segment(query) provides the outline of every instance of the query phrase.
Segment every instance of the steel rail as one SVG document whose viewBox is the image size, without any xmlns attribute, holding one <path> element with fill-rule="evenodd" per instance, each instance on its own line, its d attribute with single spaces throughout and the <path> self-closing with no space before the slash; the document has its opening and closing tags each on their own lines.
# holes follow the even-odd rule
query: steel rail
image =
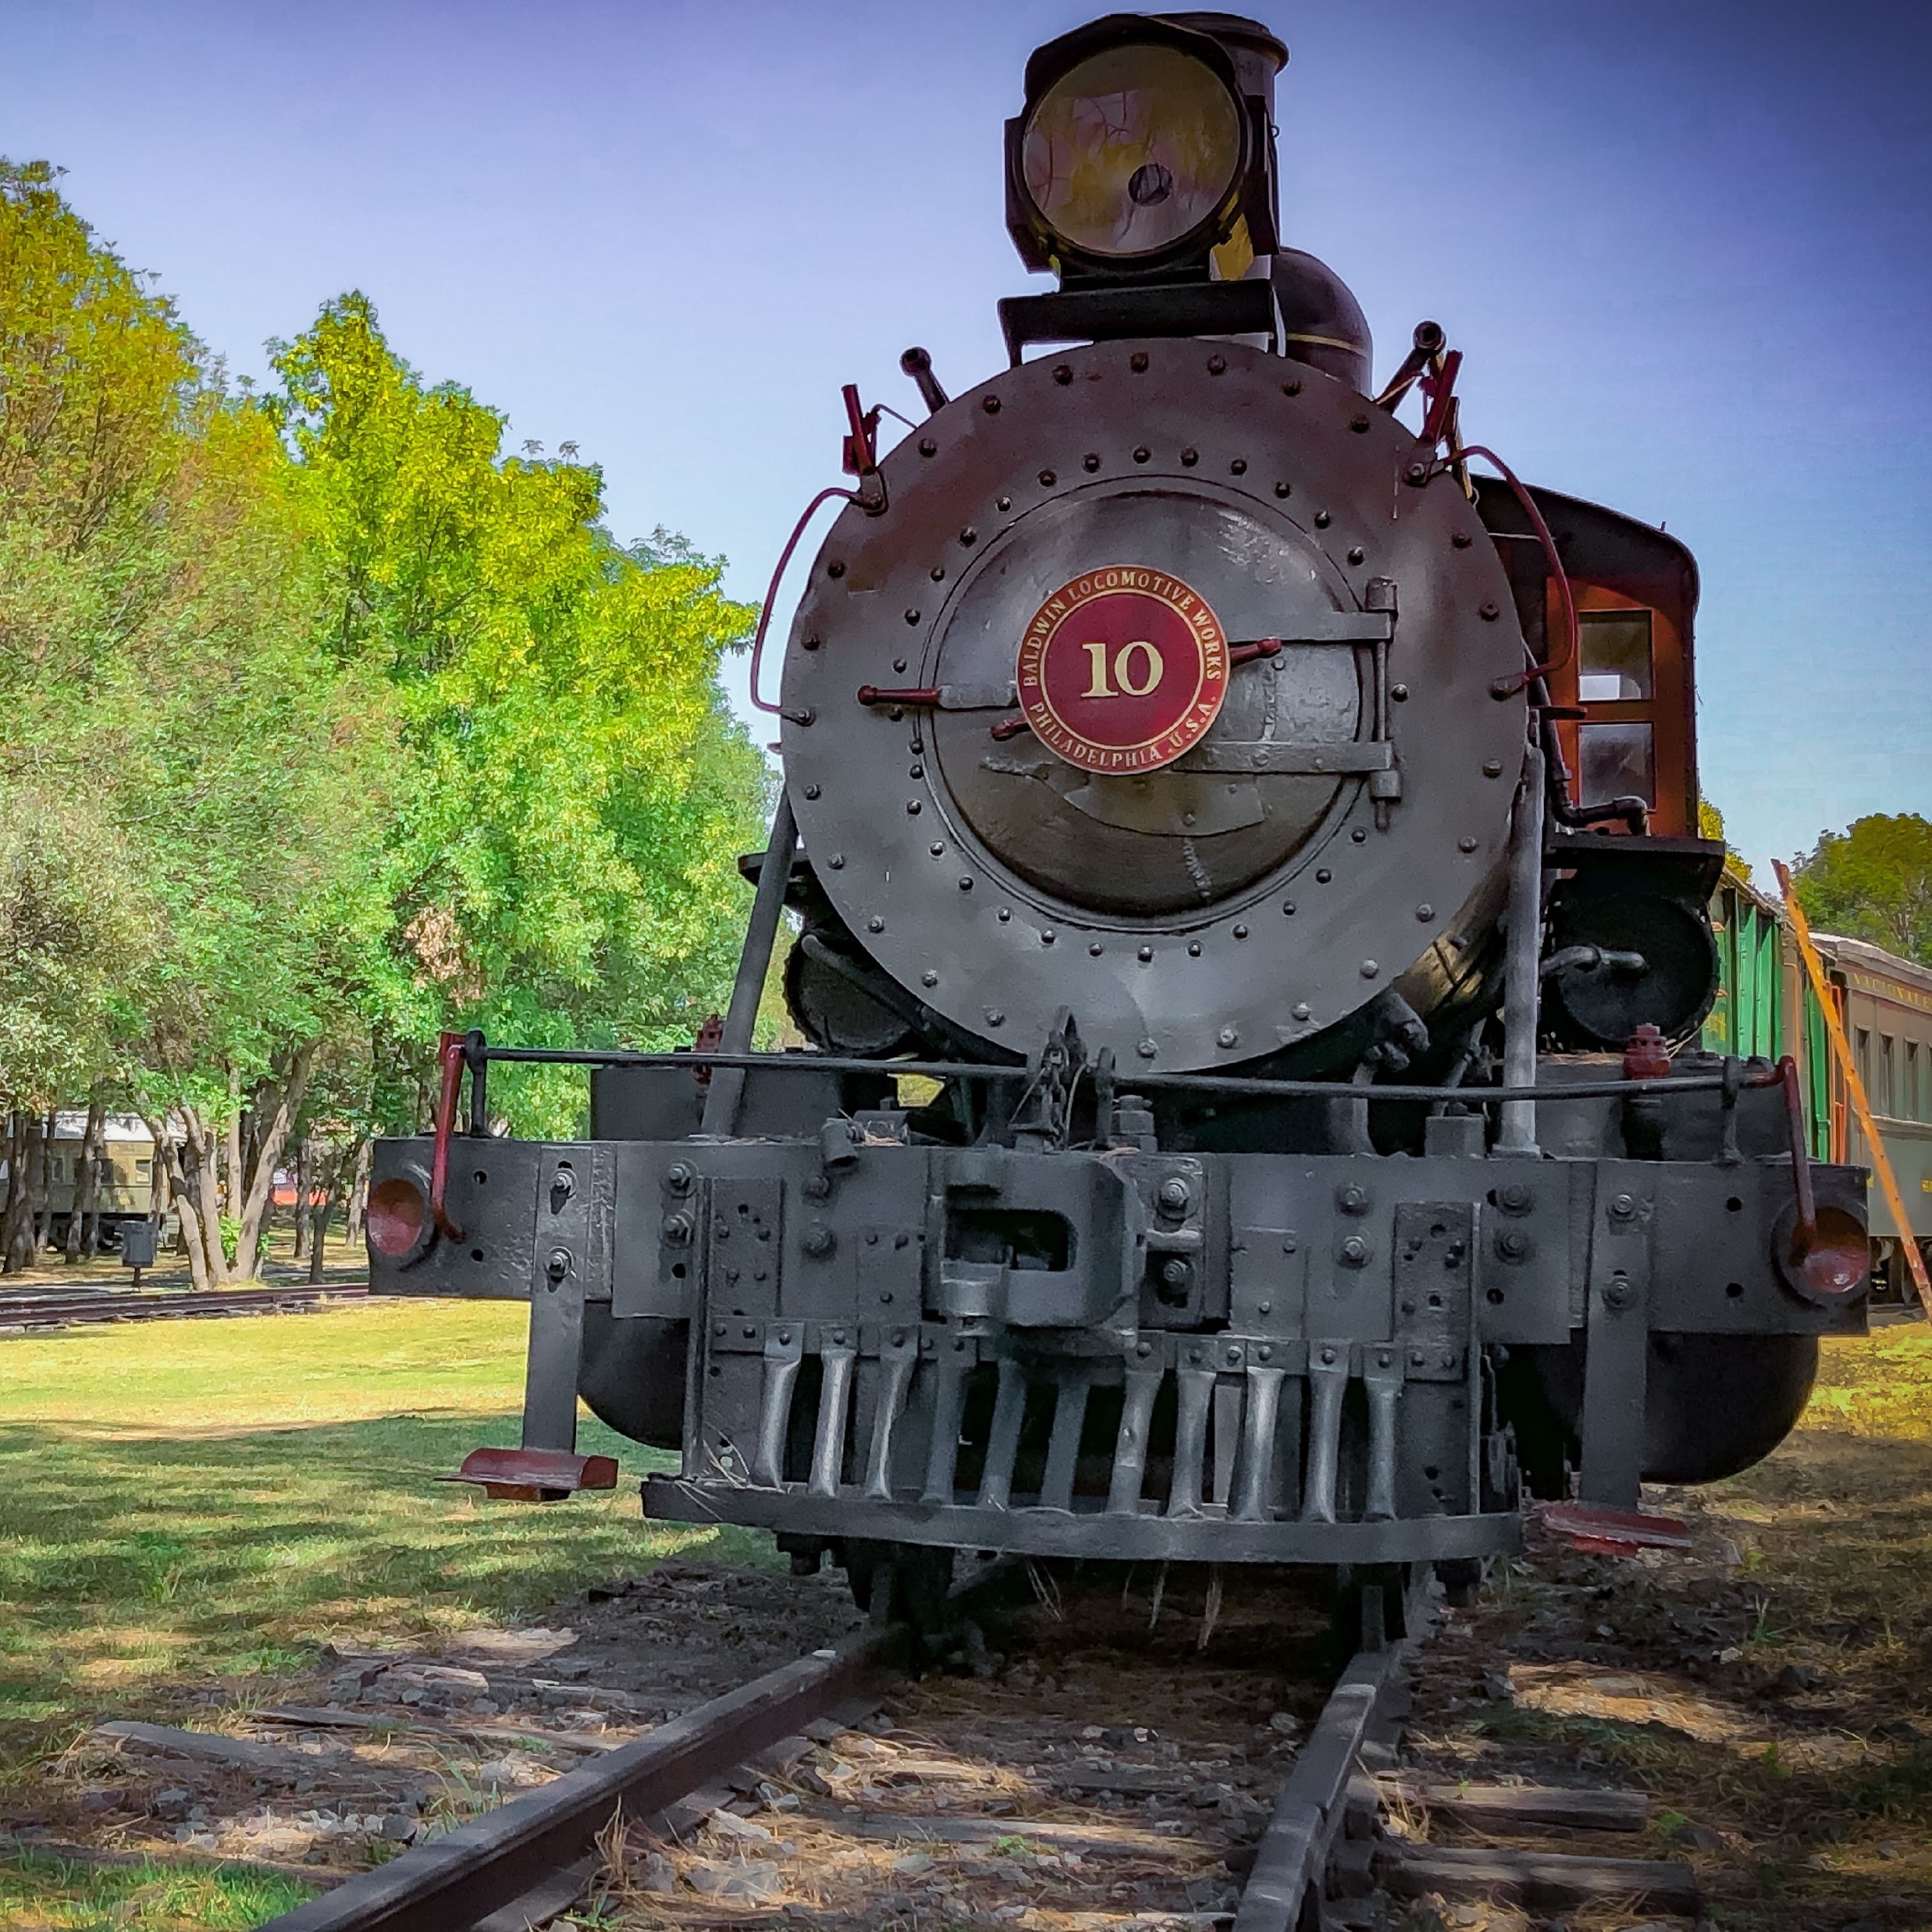
<svg viewBox="0 0 1932 1932">
<path fill-rule="evenodd" d="M 1404 1637 L 1395 1640 L 1382 1635 L 1385 1585 L 1368 1585 L 1364 1591 L 1364 1645 L 1343 1670 L 1281 1788 L 1237 1907 L 1232 1932 L 1297 1932 L 1312 1920 L 1326 1923 L 1320 1908 L 1336 1847 L 1347 1826 L 1350 1785 L 1361 1770 L 1361 1752 L 1378 1720 L 1389 1717 L 1406 1687 L 1409 1655 L 1432 1619 L 1429 1595 L 1434 1571 L 1425 1564 L 1412 1571 L 1401 1610 Z"/>
<path fill-rule="evenodd" d="M 1275 1811 L 1257 1848 L 1255 1861 L 1236 1909 L 1233 1932 L 1294 1932 L 1304 1923 L 1308 1901 L 1321 1899 L 1333 1847 L 1345 1824 L 1349 1784 L 1360 1768 L 1360 1752 L 1382 1701 L 1401 1672 L 1400 1646 L 1359 1653 L 1344 1670 L 1279 1794 Z"/>
<path fill-rule="evenodd" d="M 617 1812 L 639 1819 L 662 1810 L 854 1696 L 881 1689 L 909 1657 L 913 1634 L 905 1624 L 876 1626 L 836 1649 L 782 1666 L 447 1834 L 428 1841 L 269 1923 L 262 1932 L 464 1932 L 585 1854 Z"/>
<path fill-rule="evenodd" d="M 45 1326 L 215 1316 L 311 1304 L 332 1297 L 366 1297 L 368 1284 L 304 1284 L 280 1287 L 153 1294 L 140 1291 L 73 1290 L 12 1295 L 0 1292 L 0 1329 L 17 1326 Z"/>
<path fill-rule="evenodd" d="M 1313 1098 L 1491 1105 L 1514 1101 L 1640 1097 L 1724 1090 L 1727 1078 L 1722 1071 L 1652 1078 L 1595 1080 L 1549 1085 L 1456 1087 L 1382 1083 L 1356 1087 L 1344 1081 L 1275 1079 L 1200 1073 L 1165 1073 L 1122 1069 L 1115 1076 L 1119 1090 L 1193 1091 L 1268 1098 Z M 680 1069 L 697 1074 L 715 1069 L 849 1073 L 1026 1082 L 1036 1078 L 1037 1069 L 1026 1064 L 881 1060 L 819 1054 L 646 1052 L 615 1049 L 506 1048 L 484 1045 L 472 1056 L 486 1062 Z M 1775 1085 L 1780 1076 L 1775 1069 L 1742 1080 L 1745 1089 Z"/>
</svg>

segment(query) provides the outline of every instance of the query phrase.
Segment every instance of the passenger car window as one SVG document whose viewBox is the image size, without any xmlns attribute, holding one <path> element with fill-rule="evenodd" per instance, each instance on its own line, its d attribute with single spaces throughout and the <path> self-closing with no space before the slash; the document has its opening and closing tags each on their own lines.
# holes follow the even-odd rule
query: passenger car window
<svg viewBox="0 0 1932 1932">
<path fill-rule="evenodd" d="M 1652 614 L 1649 610 L 1588 611 L 1579 614 L 1578 697 L 1583 703 L 1648 699 L 1653 693 Z"/>
<path fill-rule="evenodd" d="M 1614 797 L 1635 795 L 1653 806 L 1656 802 L 1653 727 L 1647 723 L 1583 724 L 1579 728 L 1580 779 L 1583 802 L 1596 805 Z"/>
</svg>

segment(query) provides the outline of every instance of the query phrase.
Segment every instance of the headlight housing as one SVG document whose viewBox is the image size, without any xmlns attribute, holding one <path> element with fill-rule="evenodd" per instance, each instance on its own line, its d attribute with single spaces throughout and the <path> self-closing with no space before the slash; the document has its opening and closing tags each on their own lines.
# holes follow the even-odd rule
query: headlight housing
<svg viewBox="0 0 1932 1932">
<path fill-rule="evenodd" d="M 1205 274 L 1215 250 L 1230 250 L 1222 272 L 1239 275 L 1252 257 L 1276 247 L 1272 151 L 1265 100 L 1245 92 L 1229 52 L 1210 34 L 1157 17 L 1121 15 L 1100 20 L 1038 49 L 1027 66 L 1025 110 L 1007 126 L 1008 226 L 1029 267 L 1055 269 L 1067 281 Z"/>
</svg>

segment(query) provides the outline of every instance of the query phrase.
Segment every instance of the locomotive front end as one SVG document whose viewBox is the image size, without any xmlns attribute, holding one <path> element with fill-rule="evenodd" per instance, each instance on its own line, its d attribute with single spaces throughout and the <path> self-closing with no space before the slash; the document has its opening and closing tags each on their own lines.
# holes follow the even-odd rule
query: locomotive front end
<svg viewBox="0 0 1932 1932">
<path fill-rule="evenodd" d="M 956 397 L 909 350 L 927 417 L 886 454 L 850 391 L 848 498 L 811 564 L 781 674 L 784 783 L 721 1031 L 684 1055 L 514 1050 L 447 1037 L 436 1133 L 379 1144 L 369 1229 L 374 1290 L 528 1300 L 531 1338 L 522 1449 L 479 1452 L 468 1473 L 495 1490 L 544 1497 L 615 1479 L 608 1462 L 575 1455 L 577 1403 L 681 1463 L 644 1487 L 649 1514 L 768 1528 L 808 1566 L 829 1549 L 861 1578 L 881 1551 L 1005 1550 L 1040 1557 L 1363 1566 L 1471 1563 L 1516 1546 L 1526 1487 L 1641 1541 L 1640 1480 L 1726 1474 L 1776 1443 L 1809 1393 L 1818 1336 L 1863 1322 L 1863 1176 L 1811 1162 L 1780 1069 L 1685 1051 L 1715 984 L 1706 898 L 1723 848 L 1656 827 L 1660 798 L 1576 796 L 1550 682 L 1587 581 L 1675 628 L 1687 681 L 1694 576 L 1681 547 L 1630 518 L 1471 476 L 1440 333 L 1425 325 L 1395 383 L 1372 397 L 1361 312 L 1332 273 L 1279 240 L 1271 134 L 1279 44 L 1253 23 L 1209 16 L 1113 16 L 1040 50 L 1008 140 L 1009 228 L 1059 290 L 1002 304 L 1012 366 Z M 489 1132 L 489 1067 L 518 1057 L 591 1066 L 591 1137 L 538 1144 Z M 751 1052 L 757 995 L 787 931 L 786 998 L 809 1050 Z M 1419 432 L 1394 414 L 1411 382 L 1426 393 Z"/>
</svg>

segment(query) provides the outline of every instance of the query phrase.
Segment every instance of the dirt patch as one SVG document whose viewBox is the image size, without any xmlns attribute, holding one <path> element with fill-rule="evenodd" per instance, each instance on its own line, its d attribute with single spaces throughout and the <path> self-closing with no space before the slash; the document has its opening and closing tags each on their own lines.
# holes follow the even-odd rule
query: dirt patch
<svg viewBox="0 0 1932 1932">
<path fill-rule="evenodd" d="M 1932 1444 L 1802 1431 L 1758 1469 L 1704 1491 L 1650 1490 L 1646 1507 L 1687 1520 L 1697 1532 L 1694 1552 L 1625 1560 L 1582 1556 L 1533 1532 L 1526 1557 L 1499 1571 L 1476 1609 L 1455 1614 L 1429 1648 L 1418 1684 L 1409 1752 L 1425 1777 L 1637 1787 L 1653 1795 L 1652 1823 L 1643 1839 L 1617 1848 L 1635 1856 L 1687 1859 L 1695 1866 L 1715 1924 L 1786 1932 L 1932 1925 Z M 1444 1843 L 1514 1842 L 1426 1821 L 1420 1831 Z M 1572 1919 L 1575 1927 L 1629 1923 L 1614 1914 Z M 1480 1922 L 1500 1927 L 1522 1922 L 1482 1913 Z"/>
<path fill-rule="evenodd" d="M 839 1579 L 792 1580 L 771 1571 L 681 1562 L 595 1587 L 553 1607 L 543 1625 L 461 1632 L 434 1649 L 326 1649 L 319 1674 L 283 1679 L 272 1702 L 237 1703 L 213 1694 L 181 1712 L 191 1731 L 244 1741 L 243 1762 L 222 1762 L 187 1738 L 93 1731 L 46 1767 L 27 1799 L 11 1805 L 0 1828 L 27 1841 L 166 1856 L 230 1858 L 329 1874 L 360 1869 L 495 1804 L 810 1649 L 838 1642 L 859 1622 Z"/>
<path fill-rule="evenodd" d="M 1105 1926 L 1204 1923 L 1233 1909 L 1243 1849 L 1260 1834 L 1301 1735 L 1326 1694 L 1325 1599 L 1302 1584 L 1256 1576 L 1159 1575 L 1147 1570 L 1062 1578 L 1009 1619 L 968 1633 L 948 1665 L 906 1687 L 873 1724 L 820 1735 L 806 1756 L 682 1834 L 667 1839 L 634 1830 L 606 1902 L 627 1931 L 763 1922 L 843 1927 L 1019 1926 L 1071 1932 Z"/>
</svg>

